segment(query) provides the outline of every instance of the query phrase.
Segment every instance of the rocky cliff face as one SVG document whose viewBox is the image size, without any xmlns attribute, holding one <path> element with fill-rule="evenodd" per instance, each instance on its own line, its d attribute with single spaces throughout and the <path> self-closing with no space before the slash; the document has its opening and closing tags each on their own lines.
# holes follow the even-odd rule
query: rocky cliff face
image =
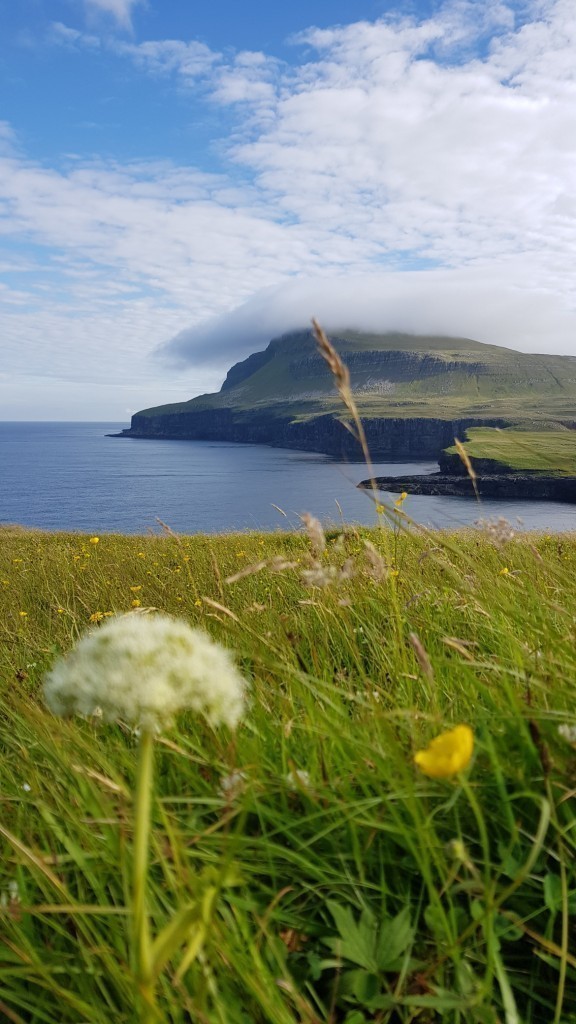
<svg viewBox="0 0 576 1024">
<path fill-rule="evenodd" d="M 223 408 L 154 416 L 133 416 L 131 429 L 122 433 L 125 437 L 228 441 L 260 444 L 306 451 L 314 451 L 342 458 L 361 459 L 362 455 L 359 445 L 340 420 L 331 415 L 322 415 L 300 421 L 288 417 L 274 416 L 267 411 L 253 411 L 249 413 L 230 408 Z M 464 437 L 465 430 L 474 426 L 504 427 L 508 424 L 503 420 L 484 420 L 470 419 L 448 420 L 436 419 L 364 418 L 363 422 L 370 451 L 373 458 L 408 459 L 438 459 L 444 448 L 452 444 L 455 437 Z"/>
<path fill-rule="evenodd" d="M 492 499 L 553 501 L 571 503 L 576 503 L 576 479 L 567 477 L 554 477 L 546 474 L 508 471 L 510 472 L 477 477 L 476 484 L 479 496 Z M 373 480 L 362 481 L 358 486 L 363 489 L 375 487 L 378 491 L 390 493 L 400 493 L 406 491 L 412 495 L 457 496 L 475 498 L 476 492 L 472 481 L 466 474 L 449 475 L 442 473 L 435 473 L 418 476 L 398 477 L 378 477 Z"/>
</svg>

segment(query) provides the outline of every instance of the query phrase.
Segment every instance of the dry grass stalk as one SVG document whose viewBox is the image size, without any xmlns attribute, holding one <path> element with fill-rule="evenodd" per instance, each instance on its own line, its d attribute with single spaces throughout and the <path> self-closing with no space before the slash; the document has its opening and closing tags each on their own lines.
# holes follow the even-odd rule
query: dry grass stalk
<svg viewBox="0 0 576 1024">
<path fill-rule="evenodd" d="M 318 347 L 330 370 L 335 380 L 337 390 L 345 406 L 353 419 L 354 429 L 345 424 L 361 446 L 365 461 L 371 475 L 373 474 L 372 463 L 364 429 L 357 406 L 352 393 L 349 371 L 317 320 L 313 317 L 312 321 L 313 331 Z"/>
<path fill-rule="evenodd" d="M 463 463 L 472 482 L 477 500 L 480 501 L 480 498 L 477 483 L 477 475 L 474 469 L 470 458 L 462 442 L 457 437 L 454 440 L 457 451 L 460 458 Z"/>
<path fill-rule="evenodd" d="M 234 574 L 225 578 L 224 582 L 227 584 L 232 584 L 248 576 L 256 574 L 265 569 L 275 573 L 282 572 L 286 570 L 295 568 L 297 563 L 293 561 L 289 561 L 280 556 L 276 556 L 270 559 L 264 560 L 245 567 Z"/>
<path fill-rule="evenodd" d="M 303 523 L 308 537 L 313 548 L 317 554 L 321 554 L 326 549 L 326 540 L 323 528 L 321 522 L 314 516 L 309 513 L 305 513 L 300 517 Z"/>
<path fill-rule="evenodd" d="M 380 583 L 388 574 L 388 570 L 385 561 L 370 540 L 365 540 L 364 543 L 366 555 L 368 563 L 368 572 L 371 578 Z"/>
<path fill-rule="evenodd" d="M 428 655 L 420 639 L 417 634 L 411 632 L 409 635 L 409 640 L 414 651 L 419 665 L 423 674 L 428 681 L 433 681 L 434 677 L 433 669 Z"/>
</svg>

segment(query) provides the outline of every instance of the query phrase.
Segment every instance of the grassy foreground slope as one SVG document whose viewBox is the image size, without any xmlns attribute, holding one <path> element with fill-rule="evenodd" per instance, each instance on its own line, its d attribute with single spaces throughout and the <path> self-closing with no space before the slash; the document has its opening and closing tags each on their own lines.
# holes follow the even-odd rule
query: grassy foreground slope
<svg viewBox="0 0 576 1024">
<path fill-rule="evenodd" d="M 362 415 L 374 417 L 434 417 L 449 419 L 464 416 L 542 421 L 574 419 L 576 404 L 576 357 L 529 354 L 464 338 L 407 335 L 394 332 L 382 334 L 363 334 L 352 331 L 338 331 L 330 337 L 350 370 L 353 392 Z M 271 414 L 303 418 L 329 412 L 341 413 L 332 378 L 308 330 L 273 339 L 266 349 L 231 367 L 220 393 L 203 395 L 189 401 L 143 410 L 136 415 L 143 422 L 146 418 L 228 408 L 241 412 L 269 410 Z"/>
<path fill-rule="evenodd" d="M 106 616 L 152 607 L 183 617 L 232 649 L 251 687 L 251 705 L 236 735 L 212 730 L 189 714 L 156 743 L 156 780 L 148 903 L 155 934 L 182 912 L 155 979 L 162 1021 L 232 1024 L 405 1024 L 447 1021 L 456 1024 L 570 1024 L 576 1021 L 576 954 L 572 921 L 576 910 L 576 645 L 575 538 L 517 536 L 502 522 L 456 536 L 401 529 L 405 516 L 391 512 L 392 528 L 332 534 L 323 550 L 319 534 L 140 538 L 2 531 L 0 551 L 0 738 L 3 762 L 0 831 L 0 1019 L 21 1024 L 141 1022 L 132 976 L 130 877 L 133 853 L 133 789 L 138 740 L 126 725 L 53 718 L 42 705 L 41 676 L 86 629 L 99 629 Z M 457 722 L 473 728 L 476 751 L 467 772 L 444 781 L 424 777 L 413 764 L 414 752 Z"/>
</svg>

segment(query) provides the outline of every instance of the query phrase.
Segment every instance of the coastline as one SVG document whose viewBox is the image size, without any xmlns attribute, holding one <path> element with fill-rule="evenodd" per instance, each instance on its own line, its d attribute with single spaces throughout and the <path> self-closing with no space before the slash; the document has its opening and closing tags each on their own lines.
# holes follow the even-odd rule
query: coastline
<svg viewBox="0 0 576 1024">
<path fill-rule="evenodd" d="M 379 492 L 400 493 L 406 491 L 412 495 L 447 496 L 473 498 L 477 495 L 491 499 L 552 501 L 576 504 L 576 477 L 564 476 L 555 476 L 534 472 L 516 473 L 509 471 L 477 476 L 475 482 L 466 474 L 448 474 L 441 472 L 419 476 L 397 477 L 381 477 L 369 478 L 360 482 L 356 487 L 366 490 L 376 488 Z"/>
</svg>

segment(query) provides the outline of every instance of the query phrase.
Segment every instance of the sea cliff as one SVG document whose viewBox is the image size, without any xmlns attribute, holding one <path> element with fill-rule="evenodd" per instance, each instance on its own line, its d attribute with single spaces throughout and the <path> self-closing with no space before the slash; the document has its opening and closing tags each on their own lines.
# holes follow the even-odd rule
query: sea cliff
<svg viewBox="0 0 576 1024">
<path fill-rule="evenodd" d="M 358 443 L 339 417 L 329 414 L 303 419 L 271 414 L 269 410 L 248 412 L 230 408 L 218 408 L 159 415 L 133 415 L 130 428 L 122 432 L 121 437 L 229 441 L 318 452 L 340 458 L 361 459 L 362 453 Z M 467 429 L 476 425 L 506 427 L 506 420 L 366 417 L 362 419 L 372 458 L 397 460 L 408 459 L 438 459 L 445 448 L 453 443 L 455 437 L 463 437 Z"/>
<path fill-rule="evenodd" d="M 556 476 L 540 473 L 518 472 L 509 470 L 497 474 L 479 475 L 475 481 L 479 497 L 513 500 L 537 500 L 576 503 L 576 478 Z M 473 480 L 468 475 L 460 473 L 456 474 L 435 473 L 415 476 L 397 477 L 379 477 L 362 481 L 358 486 L 363 489 L 370 489 L 374 486 L 380 492 L 396 493 L 407 492 L 413 495 L 426 495 L 476 497 Z"/>
</svg>

